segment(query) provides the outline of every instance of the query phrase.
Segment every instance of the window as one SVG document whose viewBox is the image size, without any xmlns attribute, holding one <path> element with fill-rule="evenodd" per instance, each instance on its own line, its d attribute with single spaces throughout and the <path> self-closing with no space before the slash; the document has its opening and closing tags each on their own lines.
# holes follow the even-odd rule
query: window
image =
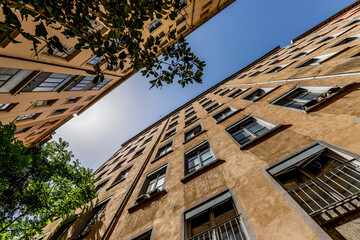
<svg viewBox="0 0 360 240">
<path fill-rule="evenodd" d="M 48 91 L 52 92 L 57 91 L 66 83 L 75 77 L 74 75 L 55 73 L 46 72 L 42 72 L 33 79 L 25 88 L 20 91 L 25 92 L 43 92 Z"/>
<path fill-rule="evenodd" d="M 99 219 L 103 216 L 103 212 L 105 211 L 106 206 L 110 199 L 107 200 L 95 206 L 89 214 L 85 217 L 84 221 L 85 223 L 80 231 L 80 232 L 77 237 L 79 239 L 81 239 L 90 233 L 92 228 L 98 220 Z"/>
<path fill-rule="evenodd" d="M 51 121 L 47 122 L 43 125 L 39 128 L 43 128 L 49 126 L 50 126 L 56 123 L 58 120 L 54 120 L 56 121 Z"/>
<path fill-rule="evenodd" d="M 30 127 L 29 127 L 18 129 L 15 130 L 14 134 L 19 134 L 27 132 L 34 127 L 32 126 Z"/>
<path fill-rule="evenodd" d="M 170 122 L 171 122 L 179 118 L 179 115 L 178 115 L 174 117 L 173 117 Z"/>
<path fill-rule="evenodd" d="M 311 58 L 300 64 L 295 67 L 295 68 L 299 68 L 309 66 L 313 66 L 318 65 L 329 59 L 338 53 L 340 52 L 334 52 L 332 53 L 331 53 L 319 56 L 312 58 Z"/>
<path fill-rule="evenodd" d="M 48 116 L 51 116 L 58 115 L 63 113 L 68 109 L 58 109 L 54 111 Z"/>
<path fill-rule="evenodd" d="M 222 105 L 222 103 L 218 103 L 218 102 L 214 104 L 206 109 L 207 112 L 209 113 L 213 111 Z"/>
<path fill-rule="evenodd" d="M 130 153 L 134 152 L 137 147 L 136 145 L 135 147 L 131 148 L 127 153 L 125 156 L 129 155 Z M 130 147 L 129 145 L 128 149 Z"/>
<path fill-rule="evenodd" d="M 213 116 L 213 117 L 217 122 L 221 121 L 231 115 L 237 110 L 231 107 L 226 107 L 226 108 L 222 110 L 218 113 Z"/>
<path fill-rule="evenodd" d="M 158 129 L 158 128 L 154 129 L 150 134 L 151 135 L 155 133 Z"/>
<path fill-rule="evenodd" d="M 356 34 L 356 35 L 349 37 L 347 37 L 341 40 L 329 47 L 330 48 L 338 47 L 339 46 L 350 43 L 355 42 L 360 40 L 360 34 Z"/>
<path fill-rule="evenodd" d="M 171 151 L 172 151 L 172 141 L 163 146 L 159 148 L 159 149 L 155 157 L 155 159 L 159 158 L 163 156 Z"/>
<path fill-rule="evenodd" d="M 94 33 L 97 31 L 100 31 L 100 34 L 104 28 L 105 30 L 105 26 L 102 25 L 99 21 L 95 20 L 91 20 L 90 23 L 92 27 L 93 28 L 89 29 L 89 32 Z"/>
<path fill-rule="evenodd" d="M 225 89 L 223 88 L 221 88 L 217 90 L 213 93 L 215 95 L 219 93 Z"/>
<path fill-rule="evenodd" d="M 20 69 L 8 68 L 6 68 L 0 67 L 0 87 L 11 78 L 17 74 L 17 73 L 21 71 Z"/>
<path fill-rule="evenodd" d="M 104 171 L 95 179 L 99 180 L 109 171 L 107 170 L 105 171 Z"/>
<path fill-rule="evenodd" d="M 157 190 L 161 191 L 162 190 L 164 189 L 165 177 L 167 169 L 167 165 L 165 165 L 154 171 L 148 174 L 144 183 L 141 189 L 139 196 L 150 193 L 150 197 L 151 195 L 151 193 Z"/>
<path fill-rule="evenodd" d="M 155 20 L 151 23 L 148 25 L 148 29 L 150 33 L 151 33 L 156 30 L 156 29 L 162 25 L 161 21 L 158 19 L 156 20 Z"/>
<path fill-rule="evenodd" d="M 81 99 L 81 97 L 70 97 L 66 102 L 66 104 L 75 103 Z"/>
<path fill-rule="evenodd" d="M 333 35 L 326 37 L 319 41 L 320 42 L 315 43 L 315 45 L 329 41 L 332 39 L 333 39 L 343 34 L 344 33 L 346 32 L 344 31 L 340 32 L 339 32 Z"/>
<path fill-rule="evenodd" d="M 52 54 L 48 53 L 49 48 L 47 46 L 40 52 L 43 54 L 51 55 L 64 58 L 67 58 L 74 54 L 76 51 L 76 49 L 74 47 L 66 45 L 62 44 L 64 45 L 62 45 L 65 52 L 61 52 L 56 48 L 52 48 L 53 52 Z"/>
<path fill-rule="evenodd" d="M 141 149 L 136 152 L 131 159 L 132 160 L 136 158 L 142 154 L 143 154 L 145 147 Z"/>
<path fill-rule="evenodd" d="M 261 71 L 257 71 L 248 76 L 250 77 L 254 77 L 260 74 L 261 73 L 263 72 Z"/>
<path fill-rule="evenodd" d="M 146 136 L 143 136 L 140 138 L 139 139 L 136 143 L 137 144 L 142 141 L 145 137 Z"/>
<path fill-rule="evenodd" d="M 355 20 L 344 26 L 341 28 L 346 28 L 355 24 L 359 23 L 360 21 L 360 19 L 356 19 L 358 20 Z"/>
<path fill-rule="evenodd" d="M 110 179 L 106 180 L 97 185 L 95 189 L 96 193 L 100 193 L 101 191 L 105 186 L 109 180 Z"/>
<path fill-rule="evenodd" d="M 199 104 L 201 104 L 210 98 L 207 97 L 205 98 L 204 98 L 200 100 L 199 99 Z"/>
<path fill-rule="evenodd" d="M 40 130 L 35 131 L 25 138 L 33 137 L 32 136 L 40 134 L 44 132 L 46 130 L 44 129 Z"/>
<path fill-rule="evenodd" d="M 290 62 L 289 64 L 281 65 L 275 67 L 267 72 L 265 73 L 268 74 L 278 72 L 279 72 L 291 64 Z"/>
<path fill-rule="evenodd" d="M 54 104 L 57 100 L 55 99 L 51 99 L 53 100 L 39 100 L 32 106 L 35 107 L 41 107 L 50 106 Z"/>
<path fill-rule="evenodd" d="M 168 126 L 168 129 L 170 129 L 178 124 L 178 121 L 176 121 L 172 123 Z"/>
<path fill-rule="evenodd" d="M 276 126 L 275 124 L 272 124 L 266 121 L 256 117 L 249 115 L 233 125 L 225 129 L 240 145 L 243 145 L 254 139 L 256 139 L 263 135 Z"/>
<path fill-rule="evenodd" d="M 235 98 L 247 90 L 249 89 L 239 89 L 229 95 L 228 96 L 228 97 L 233 98 Z"/>
<path fill-rule="evenodd" d="M 185 31 L 187 29 L 186 25 L 184 26 L 177 31 L 177 33 L 178 35 Z"/>
<path fill-rule="evenodd" d="M 213 102 L 215 101 L 213 100 L 209 99 L 211 100 L 209 100 L 203 104 L 202 105 L 203 109 L 204 108 Z"/>
<path fill-rule="evenodd" d="M 304 51 L 299 53 L 290 59 L 294 59 L 305 56 L 316 50 L 318 48 L 313 48 L 311 49 L 310 49 L 306 51 Z"/>
<path fill-rule="evenodd" d="M 0 104 L 0 112 L 7 112 L 14 108 L 17 104 L 18 103 L 3 103 L 5 104 Z"/>
<path fill-rule="evenodd" d="M 123 160 L 116 165 L 111 172 L 113 172 L 120 168 L 121 166 L 122 168 L 122 166 L 125 162 L 127 159 L 127 158 Z"/>
<path fill-rule="evenodd" d="M 197 126 L 189 130 L 184 133 L 184 137 L 185 141 L 187 141 L 195 137 L 200 134 L 203 130 L 201 125 L 197 125 Z"/>
<path fill-rule="evenodd" d="M 90 90 L 100 90 L 112 80 L 110 79 L 104 78 L 106 79 L 104 79 L 90 88 Z"/>
<path fill-rule="evenodd" d="M 202 11 L 209 7 L 210 5 L 211 7 L 212 1 L 213 0 L 209 0 L 208 2 L 203 5 L 201 11 Z"/>
<path fill-rule="evenodd" d="M 146 144 L 152 140 L 152 137 L 150 137 L 146 139 L 142 145 L 142 146 Z"/>
<path fill-rule="evenodd" d="M 176 128 L 172 130 L 167 132 L 168 133 L 165 133 L 163 140 L 167 139 L 172 136 L 175 135 L 176 132 Z"/>
<path fill-rule="evenodd" d="M 185 115 L 184 119 L 186 119 L 190 117 L 191 116 L 196 113 L 194 109 L 193 111 L 192 111 L 189 113 Z"/>
<path fill-rule="evenodd" d="M 178 19 L 176 21 L 176 26 L 180 25 L 182 23 L 186 20 L 186 16 L 184 15 L 182 16 Z"/>
<path fill-rule="evenodd" d="M 193 109 L 193 106 L 188 107 L 186 110 L 185 108 L 185 113 L 186 113 Z"/>
<path fill-rule="evenodd" d="M 199 117 L 195 116 L 190 119 L 186 121 L 185 122 L 185 127 L 189 126 L 190 125 L 199 119 L 197 118 Z"/>
<path fill-rule="evenodd" d="M 132 166 L 131 166 L 127 168 L 120 172 L 120 173 L 117 177 L 112 184 L 112 186 L 113 186 L 119 183 L 125 179 L 129 173 L 130 169 L 131 171 Z"/>
<path fill-rule="evenodd" d="M 95 95 L 94 95 L 87 97 L 85 101 L 89 101 L 95 97 Z"/>
<path fill-rule="evenodd" d="M 191 173 L 202 168 L 215 160 L 215 158 L 209 145 L 208 142 L 205 142 L 191 150 L 185 153 L 185 173 L 186 175 Z"/>
<path fill-rule="evenodd" d="M 73 109 L 70 111 L 73 112 L 80 110 L 83 106 L 82 104 L 81 106 L 77 106 Z"/>
<path fill-rule="evenodd" d="M 325 210 L 334 205 L 340 206 L 345 203 L 347 198 L 359 194 L 360 186 L 360 164 L 358 156 L 351 154 L 321 143 L 315 143 L 301 152 L 292 155 L 282 162 L 267 170 L 268 172 L 287 192 L 310 216 L 314 217 L 318 214 L 326 213 Z"/>
<path fill-rule="evenodd" d="M 60 240 L 61 238 L 68 230 L 76 220 L 77 220 L 78 216 L 76 216 L 70 219 L 71 220 L 66 221 L 63 223 L 61 225 L 48 239 L 49 240 Z"/>
<path fill-rule="evenodd" d="M 249 94 L 244 97 L 243 98 L 243 99 L 248 100 L 254 102 L 260 99 L 269 93 L 276 88 L 272 87 L 269 87 L 267 88 L 259 88 L 255 90 Z"/>
<path fill-rule="evenodd" d="M 225 95 L 234 89 L 235 88 L 229 88 L 231 89 L 227 89 L 218 95 L 223 96 Z"/>
<path fill-rule="evenodd" d="M 89 61 L 88 59 L 87 64 L 94 65 L 101 63 L 104 59 L 104 58 L 96 56 L 93 56 Z"/>
<path fill-rule="evenodd" d="M 33 119 L 37 118 L 40 114 L 41 113 L 34 113 L 32 114 L 22 115 L 16 118 L 15 121 L 15 122 L 20 121 L 26 120 Z"/>
<path fill-rule="evenodd" d="M 208 239 L 216 239 L 247 240 L 248 238 L 244 228 L 244 225 L 232 199 L 231 193 L 227 191 L 208 201 L 184 213 L 186 240 L 195 240 L 199 239 L 203 240 Z"/>
<path fill-rule="evenodd" d="M 282 106 L 292 108 L 304 110 L 308 110 L 309 108 L 331 96 L 340 90 L 341 90 L 341 86 L 310 86 L 306 87 L 296 87 L 291 90 L 273 101 L 270 104 Z"/>
</svg>

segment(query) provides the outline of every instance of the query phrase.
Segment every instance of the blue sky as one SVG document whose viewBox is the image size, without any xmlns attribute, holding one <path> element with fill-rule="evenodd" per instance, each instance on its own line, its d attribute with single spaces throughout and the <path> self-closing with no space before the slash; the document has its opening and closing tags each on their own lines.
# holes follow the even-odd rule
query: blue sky
<svg viewBox="0 0 360 240">
<path fill-rule="evenodd" d="M 282 47 L 289 45 L 291 40 L 355 1 L 353 0 L 252 0 L 237 0 L 187 37 L 192 49 L 207 65 L 204 72 L 203 84 L 190 85 L 183 88 L 176 84 L 165 86 L 161 89 L 149 89 L 149 80 L 137 74 L 106 96 L 80 116 L 76 116 L 70 121 L 56 131 L 54 139 L 61 137 L 70 143 L 70 148 L 83 165 L 95 170 L 118 150 L 121 144 L 170 112 L 188 101 L 223 79 L 229 76 L 263 55 L 278 45 Z"/>
</svg>

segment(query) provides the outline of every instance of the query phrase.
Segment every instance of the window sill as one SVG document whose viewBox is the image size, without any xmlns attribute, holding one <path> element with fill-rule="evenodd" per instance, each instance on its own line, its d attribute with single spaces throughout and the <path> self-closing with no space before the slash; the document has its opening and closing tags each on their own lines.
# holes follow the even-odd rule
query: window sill
<svg viewBox="0 0 360 240">
<path fill-rule="evenodd" d="M 140 202 L 136 203 L 127 210 L 129 211 L 127 212 L 132 213 L 136 211 L 141 208 L 151 204 L 154 201 L 167 194 L 167 192 L 164 188 L 163 190 L 156 192 L 153 194 L 152 195 L 146 194 L 147 197 L 143 200 Z"/>
<path fill-rule="evenodd" d="M 181 179 L 180 181 L 185 184 L 186 183 L 199 176 L 214 168 L 219 165 L 225 162 L 226 161 L 219 159 L 217 159 L 212 162 L 198 170 L 188 174 Z"/>
<path fill-rule="evenodd" d="M 127 178 L 124 178 L 114 183 L 106 189 L 106 191 L 110 190 L 112 188 L 125 180 Z"/>
<path fill-rule="evenodd" d="M 273 134 L 274 134 L 281 129 L 285 127 L 284 125 L 280 124 L 271 129 L 267 132 L 261 135 L 256 138 L 253 139 L 242 145 L 240 145 L 240 149 L 242 150 L 250 148 L 250 147 L 259 143 L 267 137 Z"/>
<path fill-rule="evenodd" d="M 222 123 L 223 122 L 233 116 L 239 112 L 243 110 L 244 109 L 239 109 L 235 111 L 229 115 L 219 121 L 216 122 L 216 124 Z"/>
<path fill-rule="evenodd" d="M 154 158 L 151 162 L 151 164 L 155 162 L 164 157 L 174 151 L 172 150 L 171 150 L 166 153 L 158 157 Z"/>
<path fill-rule="evenodd" d="M 195 135 L 191 138 L 187 140 L 186 140 L 182 143 L 185 144 L 189 142 L 200 135 L 201 135 L 206 132 L 208 131 L 206 130 L 204 130 Z"/>
</svg>

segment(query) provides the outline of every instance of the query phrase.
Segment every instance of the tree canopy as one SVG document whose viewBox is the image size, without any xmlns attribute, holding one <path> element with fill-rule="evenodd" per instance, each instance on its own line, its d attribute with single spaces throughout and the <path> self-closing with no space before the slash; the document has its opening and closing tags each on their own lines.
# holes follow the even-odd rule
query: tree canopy
<svg viewBox="0 0 360 240">
<path fill-rule="evenodd" d="M 48 48 L 48 53 L 52 54 L 55 49 L 61 52 L 67 52 L 57 35 L 50 35 L 47 29 L 52 28 L 57 30 L 67 38 L 73 38 L 77 39 L 76 49 L 90 49 L 95 55 L 104 59 L 107 71 L 119 67 L 123 70 L 126 64 L 136 71 L 141 71 L 144 77 L 150 78 L 151 87 L 158 87 L 171 83 L 176 79 L 183 88 L 188 83 L 202 82 L 203 68 L 205 64 L 192 51 L 184 37 L 176 38 L 176 28 L 170 26 L 164 36 L 170 41 L 177 39 L 174 43 L 160 49 L 160 37 L 149 36 L 145 38 L 143 34 L 145 26 L 144 22 L 148 20 L 165 19 L 175 20 L 186 2 L 182 0 L 63 0 L 57 1 L 49 0 L 5 0 L 0 2 L 5 19 L 0 22 L 0 30 L 15 43 L 19 42 L 10 35 L 15 31 L 19 32 L 25 39 L 32 41 L 34 51 L 38 54 L 38 46 L 45 42 Z M 87 73 L 96 75 L 94 82 L 96 83 L 105 77 L 101 70 L 99 64 L 95 64 L 93 70 Z M 36 23 L 35 32 L 25 31 L 22 26 L 23 20 L 31 20 Z M 100 30 L 94 30 L 94 20 L 100 21 L 108 30 L 104 36 Z"/>
<path fill-rule="evenodd" d="M 33 236 L 37 233 L 41 233 L 41 229 L 47 224 L 56 218 L 65 216 L 73 212 L 96 197 L 92 174 L 91 170 L 81 167 L 78 160 L 72 160 L 73 156 L 72 152 L 66 149 L 70 144 L 60 139 L 59 142 L 52 141 L 43 146 L 38 146 L 34 145 L 27 147 L 20 141 L 14 139 L 15 124 L 2 125 L 0 121 L 0 231 L 0 239 L 27 239 Z"/>
</svg>

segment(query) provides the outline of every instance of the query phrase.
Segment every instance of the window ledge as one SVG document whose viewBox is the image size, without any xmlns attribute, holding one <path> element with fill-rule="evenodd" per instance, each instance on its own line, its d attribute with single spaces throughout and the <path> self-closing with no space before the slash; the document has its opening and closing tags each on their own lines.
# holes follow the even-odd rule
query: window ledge
<svg viewBox="0 0 360 240">
<path fill-rule="evenodd" d="M 186 140 L 182 143 L 185 144 L 191 141 L 191 140 L 204 133 L 208 131 L 206 130 L 202 130 L 202 131 L 195 135 L 191 138 L 187 140 Z"/>
<path fill-rule="evenodd" d="M 306 113 L 313 111 L 321 105 L 332 100 L 349 89 L 359 84 L 356 82 L 354 82 L 346 85 L 338 91 L 330 96 L 325 98 L 321 101 L 318 102 L 304 110 L 301 110 Z"/>
<path fill-rule="evenodd" d="M 285 126 L 281 124 L 278 125 L 271 129 L 267 132 L 261 135 L 256 138 L 253 139 L 242 145 L 240 145 L 240 149 L 243 150 L 243 149 L 247 149 L 263 140 L 264 140 L 264 138 L 270 135 L 275 133 L 279 130 Z"/>
<path fill-rule="evenodd" d="M 158 157 L 154 158 L 151 162 L 151 164 L 155 162 L 164 157 L 174 151 L 172 150 L 171 150 L 166 153 Z"/>
<path fill-rule="evenodd" d="M 143 207 L 144 207 L 150 204 L 154 201 L 167 194 L 167 192 L 164 188 L 163 190 L 156 192 L 153 194 L 152 195 L 146 194 L 146 198 L 140 202 L 136 203 L 127 210 L 129 211 L 127 212 L 132 213 Z"/>
<path fill-rule="evenodd" d="M 221 123 L 234 115 L 243 110 L 244 109 L 239 109 L 235 111 L 221 120 L 216 122 L 216 124 L 217 124 Z"/>
<path fill-rule="evenodd" d="M 106 191 L 110 190 L 112 188 L 125 180 L 127 178 L 124 178 L 114 183 L 106 189 Z"/>
<path fill-rule="evenodd" d="M 190 181 L 194 178 L 195 178 L 200 175 L 201 175 L 215 167 L 225 162 L 226 161 L 219 159 L 217 159 L 207 165 L 199 169 L 198 170 L 188 174 L 181 179 L 180 181 L 185 184 L 186 183 Z"/>
</svg>

